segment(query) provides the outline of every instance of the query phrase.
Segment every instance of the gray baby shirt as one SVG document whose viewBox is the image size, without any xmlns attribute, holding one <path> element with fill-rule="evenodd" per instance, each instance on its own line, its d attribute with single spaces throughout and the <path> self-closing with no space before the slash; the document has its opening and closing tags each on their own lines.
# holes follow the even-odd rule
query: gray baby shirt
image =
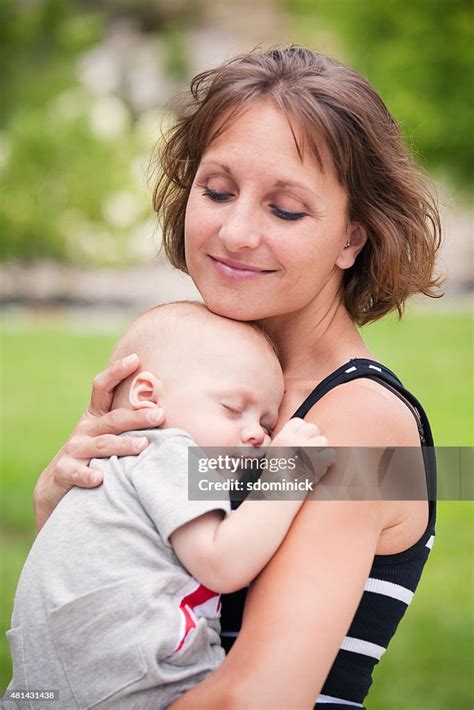
<svg viewBox="0 0 474 710">
<path fill-rule="evenodd" d="M 231 508 L 228 501 L 188 501 L 188 448 L 196 445 L 186 433 L 177 429 L 154 429 L 144 432 L 151 443 L 139 456 L 94 460 L 91 465 L 104 471 L 104 483 L 96 489 L 73 488 L 61 501 L 37 537 L 23 568 L 16 593 L 11 629 L 7 633 L 14 665 L 14 675 L 4 699 L 5 708 L 24 707 L 67 710 L 75 708 L 154 709 L 165 708 L 181 694 L 203 679 L 222 662 L 224 656 L 219 637 L 220 597 L 193 579 L 174 554 L 168 538 L 180 526 L 209 511 L 219 509 L 228 514 Z M 59 704 L 39 700 L 7 701 L 11 690 L 55 690 L 59 692 Z"/>
</svg>

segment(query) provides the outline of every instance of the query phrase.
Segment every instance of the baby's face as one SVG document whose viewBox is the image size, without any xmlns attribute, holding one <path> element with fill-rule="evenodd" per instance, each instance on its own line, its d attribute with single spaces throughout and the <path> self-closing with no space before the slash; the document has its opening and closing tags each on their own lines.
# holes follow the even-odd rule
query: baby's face
<svg viewBox="0 0 474 710">
<path fill-rule="evenodd" d="M 258 447 L 270 444 L 270 433 L 277 423 L 278 412 L 284 389 L 283 375 L 277 359 L 270 347 L 254 332 L 247 333 L 244 329 L 229 328 L 209 337 L 207 332 L 202 334 L 203 340 L 196 342 L 191 362 L 180 366 L 180 377 L 175 378 L 169 387 L 164 381 L 161 402 L 166 415 L 165 427 L 180 427 L 188 432 L 198 445 L 226 447 L 247 446 Z"/>
</svg>

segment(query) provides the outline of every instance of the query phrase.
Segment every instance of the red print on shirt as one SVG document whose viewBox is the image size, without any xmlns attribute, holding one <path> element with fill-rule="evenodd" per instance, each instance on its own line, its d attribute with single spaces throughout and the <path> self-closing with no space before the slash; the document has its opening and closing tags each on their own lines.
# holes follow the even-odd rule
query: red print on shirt
<svg viewBox="0 0 474 710">
<path fill-rule="evenodd" d="M 182 618 L 181 624 L 182 628 L 179 642 L 173 653 L 177 653 L 183 646 L 190 635 L 196 627 L 200 616 L 211 619 L 219 617 L 221 606 L 220 595 L 193 580 L 184 591 L 184 595 L 179 600 L 179 607 Z"/>
</svg>

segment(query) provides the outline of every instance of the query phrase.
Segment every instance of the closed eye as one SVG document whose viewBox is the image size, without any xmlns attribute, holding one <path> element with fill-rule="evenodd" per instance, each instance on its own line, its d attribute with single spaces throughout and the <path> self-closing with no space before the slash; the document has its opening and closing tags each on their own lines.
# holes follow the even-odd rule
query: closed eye
<svg viewBox="0 0 474 710">
<path fill-rule="evenodd" d="M 285 210 L 273 204 L 270 204 L 270 208 L 273 214 L 281 219 L 289 221 L 294 221 L 299 220 L 306 216 L 306 212 L 297 212 Z M 202 195 L 216 202 L 225 202 L 235 196 L 231 193 L 214 190 L 208 187 L 203 190 Z"/>
<path fill-rule="evenodd" d="M 306 212 L 293 212 L 281 209 L 275 205 L 269 204 L 273 214 L 282 219 L 290 221 L 294 221 L 299 220 L 306 216 Z"/>
<path fill-rule="evenodd" d="M 213 190 L 209 188 L 205 188 L 202 194 L 207 197 L 214 201 L 219 202 L 224 202 L 233 196 L 231 193 L 224 192 Z"/>
<path fill-rule="evenodd" d="M 239 415 L 242 413 L 241 409 L 236 406 L 233 406 L 225 403 L 221 403 L 221 405 L 224 409 L 230 413 L 235 415 Z"/>
</svg>

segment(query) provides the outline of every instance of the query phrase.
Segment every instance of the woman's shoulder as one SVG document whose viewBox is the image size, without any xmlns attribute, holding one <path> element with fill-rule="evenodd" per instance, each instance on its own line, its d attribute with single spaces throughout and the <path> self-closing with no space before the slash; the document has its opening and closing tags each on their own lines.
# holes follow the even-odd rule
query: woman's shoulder
<svg viewBox="0 0 474 710">
<path fill-rule="evenodd" d="M 329 390 L 322 398 L 318 400 L 305 416 L 306 421 L 314 422 L 334 446 L 419 446 L 420 442 L 418 427 L 413 412 L 406 402 L 392 390 L 371 379 L 362 377 L 341 384 Z"/>
<path fill-rule="evenodd" d="M 359 378 L 347 382 L 328 391 L 308 412 L 305 419 L 316 424 L 332 446 L 351 447 L 414 447 L 419 448 L 420 444 L 419 428 L 411 406 L 394 391 L 369 378 Z M 385 500 L 382 505 L 378 503 L 383 511 L 384 522 L 376 551 L 377 555 L 395 554 L 407 549 L 417 541 L 426 529 L 428 518 L 428 502 L 424 500 Z M 424 491 L 425 475 L 420 454 L 417 471 L 420 483 Z"/>
</svg>

